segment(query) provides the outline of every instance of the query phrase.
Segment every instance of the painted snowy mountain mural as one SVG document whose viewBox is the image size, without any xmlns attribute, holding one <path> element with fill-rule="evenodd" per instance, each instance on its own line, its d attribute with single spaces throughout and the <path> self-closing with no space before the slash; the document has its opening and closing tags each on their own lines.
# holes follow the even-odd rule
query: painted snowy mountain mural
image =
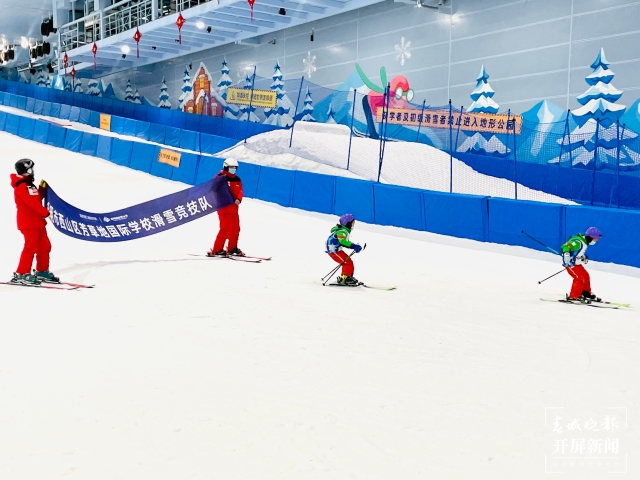
<svg viewBox="0 0 640 480">
<path fill-rule="evenodd" d="M 276 92 L 276 107 L 273 109 L 265 109 L 264 111 L 266 119 L 263 123 L 281 127 L 287 127 L 293 125 L 293 120 L 292 116 L 294 113 L 295 107 L 289 98 L 286 94 L 281 68 L 277 60 L 274 68 L 274 72 L 272 77 L 273 81 L 270 88 Z"/>
</svg>

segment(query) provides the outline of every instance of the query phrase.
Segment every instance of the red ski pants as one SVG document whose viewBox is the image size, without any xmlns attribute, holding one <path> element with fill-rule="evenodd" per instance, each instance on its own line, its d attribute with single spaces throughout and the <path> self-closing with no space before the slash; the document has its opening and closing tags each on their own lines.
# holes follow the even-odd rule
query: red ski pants
<svg viewBox="0 0 640 480">
<path fill-rule="evenodd" d="M 240 222 L 237 210 L 228 212 L 220 211 L 218 213 L 220 224 L 220 229 L 214 243 L 213 249 L 214 253 L 223 250 L 226 241 L 228 240 L 228 252 L 238 247 L 237 246 L 240 230 Z"/>
<path fill-rule="evenodd" d="M 354 265 L 352 259 L 343 251 L 341 250 L 335 253 L 329 253 L 329 255 L 333 260 L 342 265 L 342 275 L 353 276 L 354 270 Z"/>
<path fill-rule="evenodd" d="M 572 268 L 568 267 L 566 269 L 573 279 L 573 283 L 569 297 L 573 298 L 577 298 L 581 296 L 583 291 L 591 292 L 590 277 L 583 265 L 577 265 Z"/>
<path fill-rule="evenodd" d="M 34 256 L 36 256 L 36 271 L 45 271 L 49 269 L 49 264 L 51 244 L 45 227 L 20 230 L 26 240 L 24 246 L 16 273 L 21 274 L 30 274 Z"/>
</svg>

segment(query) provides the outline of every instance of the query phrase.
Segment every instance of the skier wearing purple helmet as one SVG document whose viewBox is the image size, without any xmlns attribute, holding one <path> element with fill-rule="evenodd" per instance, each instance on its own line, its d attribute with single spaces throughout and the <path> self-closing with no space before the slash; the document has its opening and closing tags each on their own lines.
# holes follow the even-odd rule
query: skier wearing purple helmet
<svg viewBox="0 0 640 480">
<path fill-rule="evenodd" d="M 586 254 L 587 247 L 596 243 L 601 237 L 600 231 L 595 227 L 589 227 L 584 234 L 578 234 L 570 237 L 566 243 L 561 246 L 562 251 L 563 265 L 566 269 L 573 279 L 571 291 L 567 298 L 569 300 L 578 301 L 588 303 L 602 300 L 591 292 L 590 277 L 584 266 L 588 261 Z"/>
<path fill-rule="evenodd" d="M 342 272 L 338 279 L 339 284 L 347 286 L 358 286 L 359 283 L 357 279 L 353 277 L 354 269 L 354 265 L 351 257 L 344 252 L 341 248 L 348 248 L 352 249 L 357 253 L 361 251 L 362 247 L 358 244 L 350 242 L 349 237 L 355 223 L 355 217 L 351 214 L 346 213 L 339 218 L 339 223 L 331 229 L 331 233 L 326 242 L 326 252 L 333 260 L 342 265 Z"/>
</svg>

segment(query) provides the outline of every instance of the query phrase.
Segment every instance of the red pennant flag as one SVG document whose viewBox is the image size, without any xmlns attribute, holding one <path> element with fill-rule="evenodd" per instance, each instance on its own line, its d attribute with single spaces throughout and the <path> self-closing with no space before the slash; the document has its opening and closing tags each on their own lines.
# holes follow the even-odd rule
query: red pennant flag
<svg viewBox="0 0 640 480">
<path fill-rule="evenodd" d="M 63 61 L 63 65 L 65 70 L 64 74 L 66 77 L 66 70 L 68 63 L 68 56 L 66 52 L 64 54 Z"/>
<path fill-rule="evenodd" d="M 186 21 L 182 15 L 180 11 L 176 21 L 177 22 L 175 22 L 179 30 L 179 42 L 181 45 L 181 29 L 184 24 Z"/>
<path fill-rule="evenodd" d="M 94 58 L 94 72 L 96 69 L 96 56 L 98 49 L 97 44 L 94 42 L 92 49 L 92 51 Z"/>
<path fill-rule="evenodd" d="M 72 79 L 72 91 L 76 90 L 75 89 L 75 76 L 76 74 L 75 67 L 72 67 L 71 73 Z"/>
<path fill-rule="evenodd" d="M 250 16 L 252 22 L 253 20 L 254 6 L 255 0 L 247 0 L 250 6 Z"/>
<path fill-rule="evenodd" d="M 137 28 L 133 38 L 136 42 L 137 54 L 137 58 L 139 58 L 139 42 L 142 36 L 142 35 L 138 28 Z"/>
</svg>

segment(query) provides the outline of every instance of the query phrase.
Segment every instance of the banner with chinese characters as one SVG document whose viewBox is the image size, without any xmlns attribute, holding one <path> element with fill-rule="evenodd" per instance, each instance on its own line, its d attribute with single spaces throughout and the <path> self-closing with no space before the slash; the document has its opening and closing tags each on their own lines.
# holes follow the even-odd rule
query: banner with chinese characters
<svg viewBox="0 0 640 480">
<path fill-rule="evenodd" d="M 398 108 L 388 108 L 388 125 L 395 125 L 417 126 L 436 128 L 447 128 L 451 125 L 462 130 L 495 133 L 510 133 L 521 134 L 522 124 L 522 116 L 516 115 L 454 112 L 450 115 L 449 110 L 425 110 L 423 114 L 421 110 Z M 382 107 L 377 107 L 376 122 L 382 122 Z"/>
<path fill-rule="evenodd" d="M 277 94 L 275 90 L 253 90 L 253 98 L 251 98 L 252 91 L 251 89 L 247 89 L 232 87 L 227 88 L 227 96 L 226 100 L 228 104 L 244 105 L 248 105 L 251 103 L 252 106 L 263 108 L 276 108 Z"/>
<path fill-rule="evenodd" d="M 138 239 L 176 227 L 214 212 L 234 202 L 226 178 L 221 176 L 194 187 L 131 207 L 113 212 L 100 214 L 83 211 L 65 202 L 48 185 L 45 192 L 45 202 L 50 214 L 49 219 L 56 229 L 69 236 L 82 240 L 101 242 L 115 242 Z"/>
</svg>

